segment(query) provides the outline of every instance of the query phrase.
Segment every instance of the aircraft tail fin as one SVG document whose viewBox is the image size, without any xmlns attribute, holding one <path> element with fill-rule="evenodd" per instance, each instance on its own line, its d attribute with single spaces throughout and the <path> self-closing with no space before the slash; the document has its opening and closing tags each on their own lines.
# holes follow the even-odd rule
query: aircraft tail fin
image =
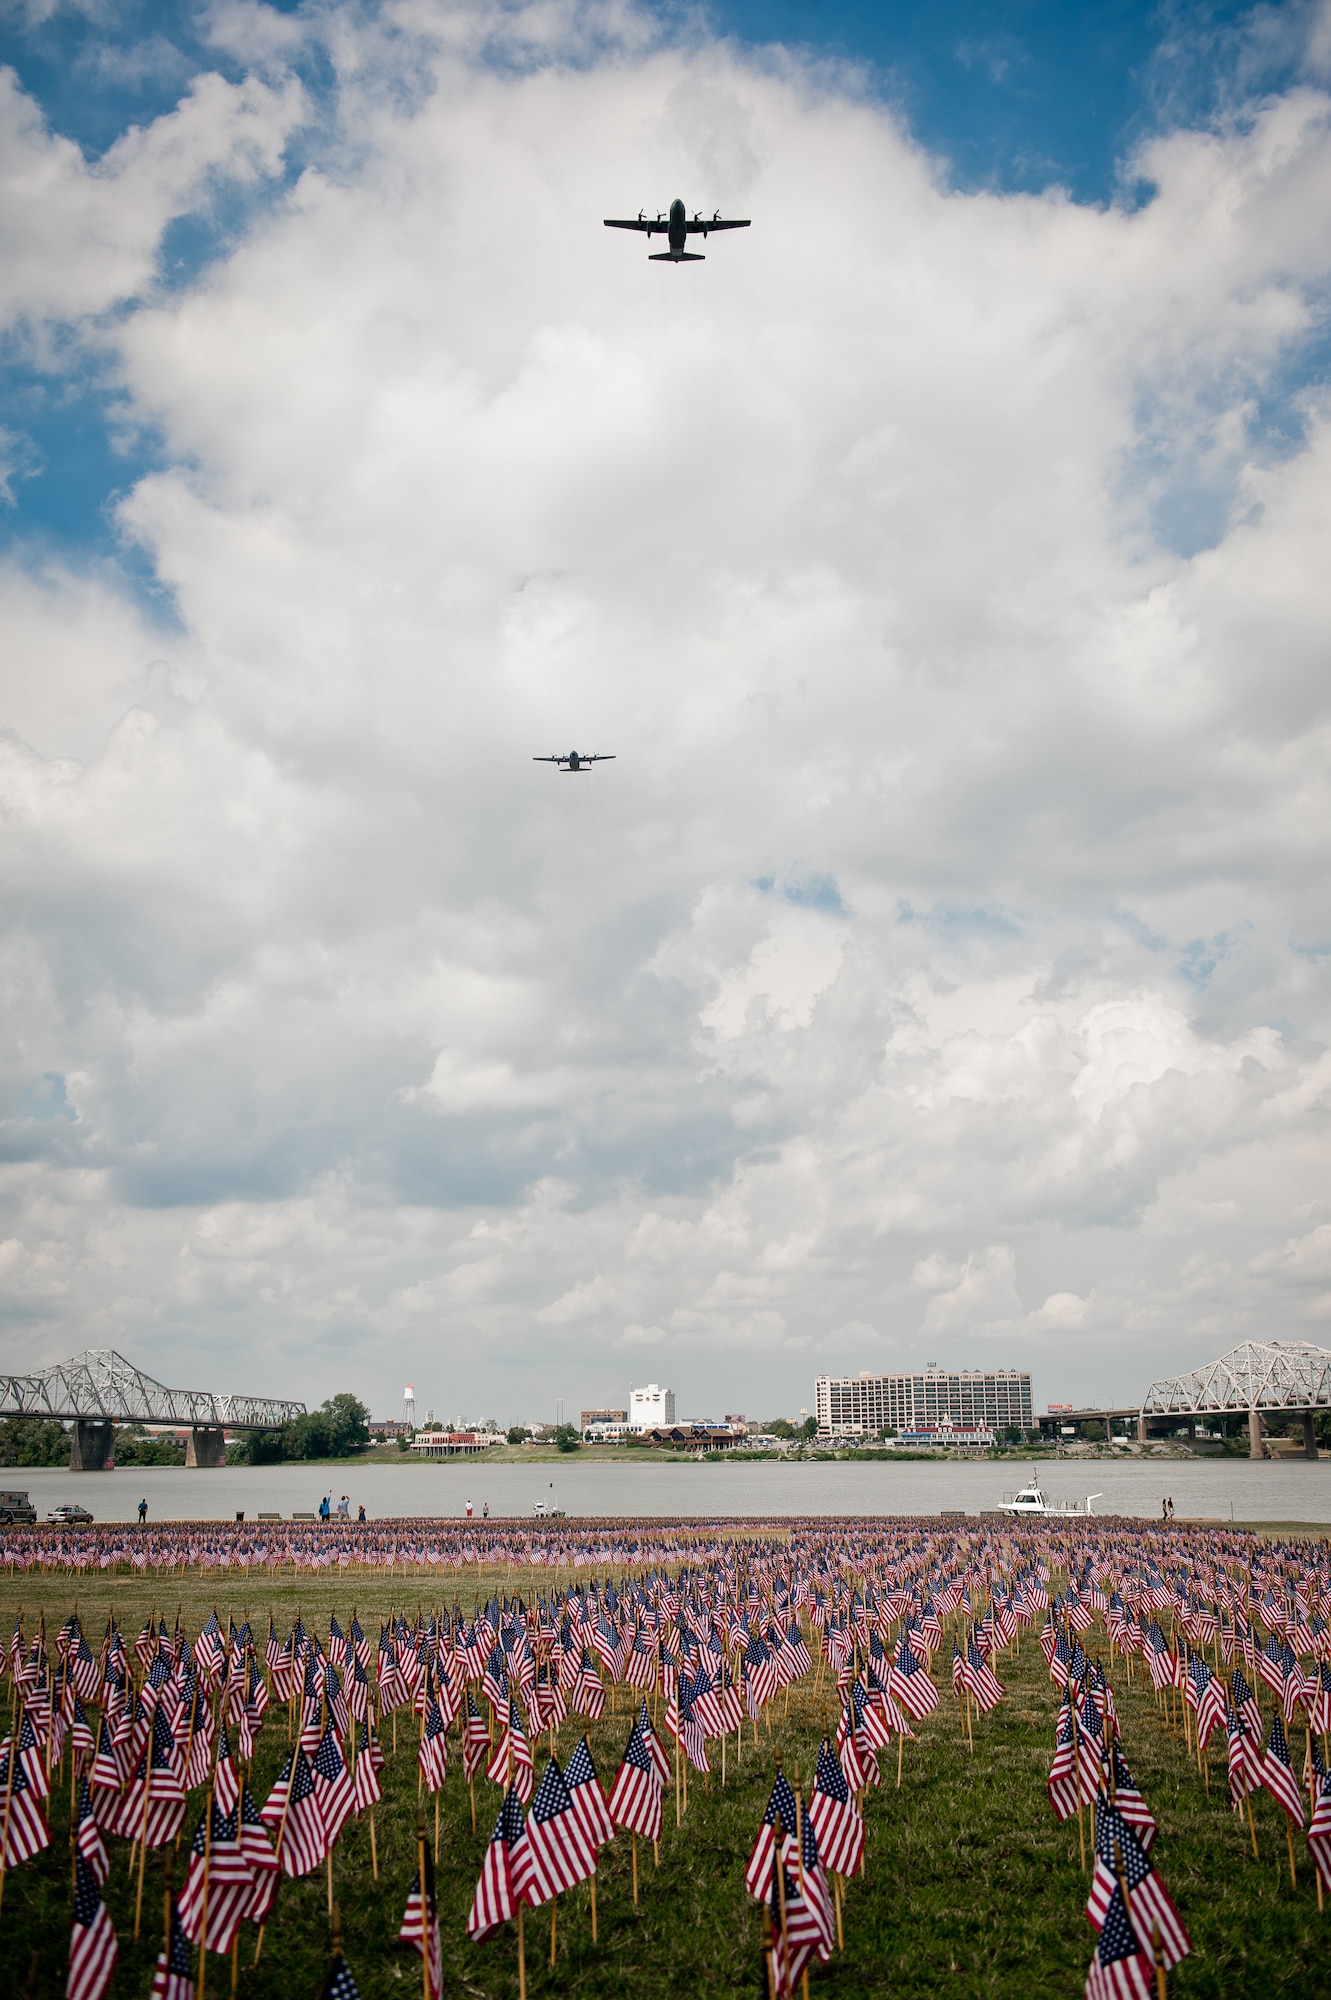
<svg viewBox="0 0 1331 2000">
<path fill-rule="evenodd" d="M 705 261 L 703 253 L 690 253 L 686 251 L 670 251 L 663 253 L 651 253 L 648 261 L 669 261 L 673 262 L 690 261 Z"/>
</svg>

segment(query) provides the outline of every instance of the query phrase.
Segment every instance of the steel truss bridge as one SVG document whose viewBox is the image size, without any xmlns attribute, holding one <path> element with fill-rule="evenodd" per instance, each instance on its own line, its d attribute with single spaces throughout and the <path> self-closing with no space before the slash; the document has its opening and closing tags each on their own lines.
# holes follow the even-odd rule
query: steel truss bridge
<svg viewBox="0 0 1331 2000">
<path fill-rule="evenodd" d="M 1157 1434 L 1184 1424 L 1193 1439 L 1198 1417 L 1233 1415 L 1247 1417 L 1251 1457 L 1265 1457 L 1263 1417 L 1302 1417 L 1305 1455 L 1317 1457 L 1313 1420 L 1317 1412 L 1331 1409 L 1331 1351 L 1303 1341 L 1247 1341 L 1202 1368 L 1152 1383 L 1138 1408 L 1077 1409 L 1054 1413 L 1042 1419 L 1042 1426 L 1064 1423 L 1080 1424 L 1089 1418 L 1105 1421 L 1136 1419 L 1139 1442 L 1146 1443 L 1153 1427 Z"/>
<path fill-rule="evenodd" d="M 28 1375 L 0 1375 L 0 1415 L 75 1421 L 70 1460 L 73 1469 L 103 1469 L 112 1444 L 112 1427 L 118 1423 L 173 1425 L 190 1428 L 187 1464 L 222 1464 L 223 1429 L 258 1430 L 278 1429 L 306 1412 L 304 1403 L 170 1388 L 149 1377 L 113 1349 L 91 1349 L 65 1363 Z"/>
</svg>

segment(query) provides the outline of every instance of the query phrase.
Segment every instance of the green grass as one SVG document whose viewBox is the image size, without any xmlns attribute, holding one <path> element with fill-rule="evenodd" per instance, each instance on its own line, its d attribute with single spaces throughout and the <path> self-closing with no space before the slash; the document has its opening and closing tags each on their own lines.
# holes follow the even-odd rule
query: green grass
<svg viewBox="0 0 1331 2000">
<path fill-rule="evenodd" d="M 813 1995 L 1073 1996 L 1081 1993 L 1092 1944 L 1075 1824 L 1056 1826 L 1045 1793 L 1056 1699 L 1036 1642 L 1026 1636 L 1019 1662 L 999 1664 L 1009 1698 L 976 1725 L 974 1755 L 963 1744 L 950 1694 L 905 1750 L 901 1790 L 890 1754 L 884 1786 L 868 1798 L 867 1874 L 846 1890 L 846 1952 L 810 1976 Z M 776 1747 L 807 1782 L 830 1704 L 811 1678 L 774 1704 L 773 1733 L 748 1731 L 738 1772 L 730 1743 L 726 1790 L 693 1776 L 682 1831 L 669 1797 L 659 1873 L 640 1842 L 641 1907 L 632 1908 L 628 1836 L 605 1854 L 598 1880 L 599 1944 L 592 1946 L 586 1886 L 559 1901 L 559 1961 L 549 1970 L 550 1910 L 527 1914 L 529 1992 L 650 1999 L 758 1993 L 760 1917 L 743 1893 L 743 1868 L 770 1785 Z M 1208 1797 L 1194 1762 L 1168 1730 L 1148 1686 L 1128 1687 L 1121 1664 L 1112 1674 L 1122 1719 L 1125 1754 L 1162 1827 L 1154 1857 L 1193 1935 L 1194 1952 L 1169 1981 L 1177 2000 L 1327 1991 L 1331 1911 L 1319 1918 L 1312 1871 L 1298 1842 L 1299 1886 L 1290 1887 L 1282 1816 L 1268 1798 L 1256 1803 L 1261 1860 L 1253 1862 L 1246 1825 L 1228 1809 L 1217 1745 Z M 376 1810 L 381 1883 L 372 1882 L 368 1828 L 351 1826 L 334 1860 L 347 1957 L 365 2000 L 405 2000 L 420 1989 L 419 1958 L 394 1943 L 415 1859 L 415 1743 L 402 1716 L 397 1753 L 386 1723 L 385 1803 Z M 464 1924 L 499 1795 L 478 1781 L 476 1834 L 456 1756 L 443 1798 L 438 1868 L 446 1994 L 517 1995 L 514 1934 L 478 1948 L 466 1943 Z M 69 1920 L 68 1788 L 54 1801 L 52 1849 L 7 1877 L 0 1931 L 4 1991 L 20 1992 L 32 1952 L 41 1954 L 34 1994 L 63 1995 Z M 240 1993 L 262 2000 L 318 1995 L 329 1956 L 323 1875 L 282 1887 L 257 1971 L 251 1932 L 242 1940 Z M 284 1631 L 296 1608 L 322 1626 L 334 1605 L 345 1623 L 354 1599 L 370 1633 L 398 1598 L 381 1582 L 253 1580 L 247 1605 L 261 1635 L 271 1604 Z M 133 1892 L 126 1844 L 116 1841 L 106 1898 L 123 1947 L 112 1993 L 146 1995 L 161 1928 L 163 1856 L 150 1856 L 143 1940 L 133 1945 Z M 31 1632 L 39 1602 L 52 1622 L 66 1615 L 75 1599 L 64 1578 L 0 1580 L 4 1633 L 20 1600 Z M 110 1601 L 133 1631 L 153 1604 L 149 1585 L 129 1576 L 100 1582 L 79 1607 L 95 1639 Z M 602 1778 L 612 1777 L 629 1725 L 628 1695 L 621 1689 L 617 1708 L 589 1733 Z M 217 1595 L 206 1577 L 174 1580 L 165 1611 L 195 1631 Z M 265 1795 L 286 1747 L 285 1714 L 271 1711 L 255 1758 L 255 1792 Z M 206 1990 L 218 2000 L 229 1990 L 229 1967 L 211 1957 Z M 570 1720 L 559 1737 L 565 1755 L 579 1733 Z M 506 1580 L 485 1573 L 482 1590 Z"/>
</svg>

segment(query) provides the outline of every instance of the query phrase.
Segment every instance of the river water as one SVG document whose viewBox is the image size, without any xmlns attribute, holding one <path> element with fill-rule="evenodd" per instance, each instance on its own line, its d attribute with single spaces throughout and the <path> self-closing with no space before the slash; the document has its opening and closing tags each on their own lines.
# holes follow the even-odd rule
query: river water
<svg viewBox="0 0 1331 2000">
<path fill-rule="evenodd" d="M 573 1460 L 569 1464 L 453 1462 L 198 1470 L 129 1467 L 95 1475 L 56 1469 L 0 1469 L 0 1486 L 29 1490 L 40 1517 L 60 1502 L 77 1501 L 102 1521 L 130 1521 L 142 1496 L 149 1500 L 150 1520 L 234 1518 L 235 1513 L 314 1511 L 325 1493 L 349 1493 L 352 1515 L 363 1501 L 370 1519 L 394 1516 L 458 1519 L 470 1499 L 478 1516 L 485 1501 L 493 1518 L 530 1518 L 536 1500 L 553 1501 L 570 1516 L 617 1517 L 935 1514 L 952 1507 L 978 1513 L 1024 1483 L 1029 1469 L 1020 1462 L 957 1461 L 741 1463 L 656 1460 L 624 1465 Z M 1331 1459 L 1253 1462 L 1245 1459 L 1044 1463 L 1038 1469 L 1048 1499 L 1084 1501 L 1094 1491 L 1096 1512 L 1159 1518 L 1162 1495 L 1172 1495 L 1178 1519 L 1331 1522 Z"/>
</svg>

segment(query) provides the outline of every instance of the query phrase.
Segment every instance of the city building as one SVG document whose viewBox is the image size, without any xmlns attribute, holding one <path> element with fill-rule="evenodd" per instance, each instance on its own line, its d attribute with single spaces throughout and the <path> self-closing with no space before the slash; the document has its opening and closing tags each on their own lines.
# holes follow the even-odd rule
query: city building
<svg viewBox="0 0 1331 2000">
<path fill-rule="evenodd" d="M 411 1449 L 416 1454 L 433 1458 L 450 1458 L 479 1455 L 503 1440 L 500 1433 L 452 1431 L 442 1427 L 418 1429 L 413 1439 Z"/>
<path fill-rule="evenodd" d="M 625 1436 L 634 1435 L 628 1422 L 607 1422 L 595 1421 L 584 1430 L 583 1436 L 594 1442 L 620 1443 Z"/>
<path fill-rule="evenodd" d="M 631 1388 L 628 1422 L 631 1431 L 643 1431 L 659 1426 L 669 1427 L 675 1423 L 675 1391 L 651 1384 L 639 1389 Z"/>
<path fill-rule="evenodd" d="M 741 1434 L 728 1427 L 719 1427 L 702 1422 L 688 1422 L 684 1424 L 653 1426 L 644 1432 L 645 1440 L 655 1448 L 686 1446 L 707 1451 L 722 1451 L 734 1448 L 742 1442 Z"/>
<path fill-rule="evenodd" d="M 953 1424 L 950 1416 L 944 1415 L 937 1424 L 918 1429 L 899 1432 L 895 1442 L 898 1447 L 919 1447 L 939 1449 L 988 1449 L 996 1443 L 994 1430 L 984 1425 L 961 1426 Z"/>
<path fill-rule="evenodd" d="M 404 1420 L 389 1419 L 382 1421 L 371 1421 L 367 1427 L 371 1439 L 391 1439 L 403 1435 L 410 1435 L 411 1426 Z"/>
<path fill-rule="evenodd" d="M 1030 1372 L 1007 1369 L 945 1370 L 933 1364 L 918 1371 L 817 1378 L 814 1388 L 819 1435 L 874 1437 L 887 1428 L 902 1433 L 934 1430 L 946 1416 L 959 1429 L 985 1427 L 1000 1433 L 1009 1426 L 1027 1430 L 1034 1428 Z"/>
<path fill-rule="evenodd" d="M 580 1428 L 584 1433 L 595 1424 L 612 1424 L 623 1425 L 627 1423 L 628 1413 L 625 1409 L 598 1408 L 582 1410 L 580 1414 Z"/>
</svg>

